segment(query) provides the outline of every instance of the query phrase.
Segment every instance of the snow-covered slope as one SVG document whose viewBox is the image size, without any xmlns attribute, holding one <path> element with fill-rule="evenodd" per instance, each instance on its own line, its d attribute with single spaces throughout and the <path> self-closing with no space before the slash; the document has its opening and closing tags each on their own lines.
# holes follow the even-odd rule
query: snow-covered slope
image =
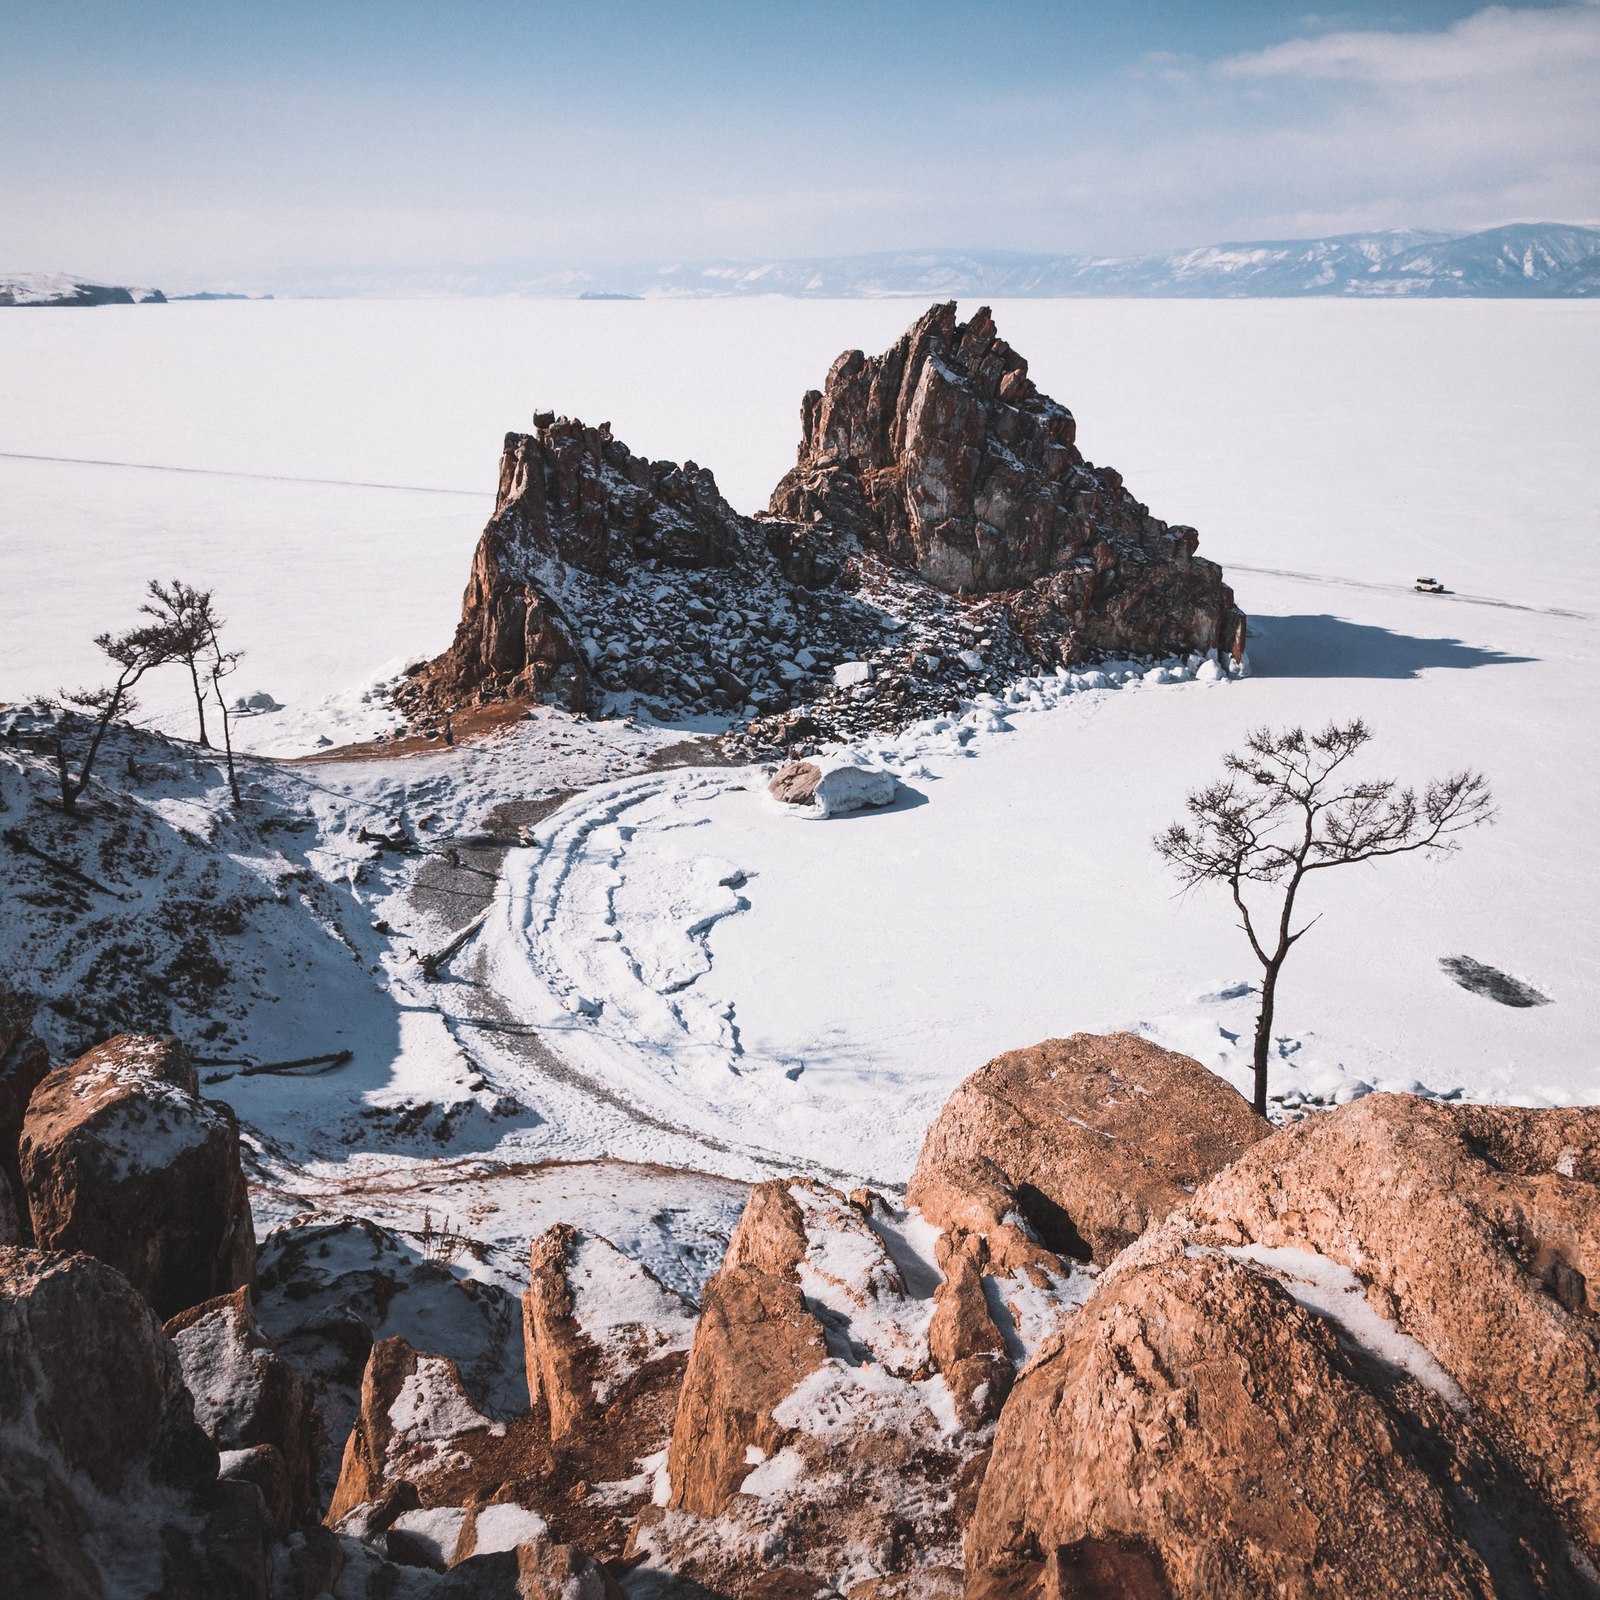
<svg viewBox="0 0 1600 1600">
<path fill-rule="evenodd" d="M 99 284 L 64 273 L 0 273 L 0 306 L 84 306 L 122 304 L 165 303 L 165 297 L 160 290 L 148 287 L 125 287 Z"/>
</svg>

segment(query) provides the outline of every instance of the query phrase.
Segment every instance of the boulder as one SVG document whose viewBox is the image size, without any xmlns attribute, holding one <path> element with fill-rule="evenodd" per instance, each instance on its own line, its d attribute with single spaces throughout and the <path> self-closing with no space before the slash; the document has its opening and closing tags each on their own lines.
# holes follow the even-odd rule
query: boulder
<svg viewBox="0 0 1600 1600">
<path fill-rule="evenodd" d="M 1166 1600 L 1251 1600 L 1269 1593 L 1350 1597 L 1593 1594 L 1592 1583 L 1558 1519 L 1505 1457 L 1477 1435 L 1459 1393 L 1425 1350 L 1371 1311 L 1356 1286 L 1324 1275 L 1300 1282 L 1238 1252 L 1196 1244 L 1177 1223 L 1163 1227 L 1126 1253 L 1057 1340 L 1020 1379 L 1002 1415 L 966 1545 L 969 1596 L 1119 1595 Z"/>
<path fill-rule="evenodd" d="M 363 1218 L 297 1219 L 271 1232 L 262 1243 L 254 1312 L 265 1334 L 298 1374 L 321 1419 L 315 1482 L 320 1503 L 326 1505 L 338 1480 L 347 1441 L 358 1409 L 363 1375 L 375 1341 L 400 1335 L 416 1347 L 447 1349 L 475 1408 L 506 1417 L 528 1410 L 521 1326 L 516 1298 L 496 1285 L 456 1277 L 445 1267 L 422 1258 L 395 1235 Z"/>
<path fill-rule="evenodd" d="M 1003 1285 L 988 1280 L 981 1239 L 941 1240 L 916 1213 L 900 1211 L 865 1190 L 848 1197 L 814 1181 L 798 1178 L 757 1184 L 721 1267 L 706 1288 L 667 1456 L 665 1501 L 642 1509 L 630 1548 L 653 1566 L 726 1592 L 800 1595 L 832 1587 L 840 1592 L 928 1597 L 948 1593 L 959 1565 L 962 1532 L 999 1404 L 1027 1350 Z M 1066 1312 L 1069 1269 L 1062 1263 L 1054 1284 L 1027 1285 L 1042 1323 L 1047 1302 Z"/>
<path fill-rule="evenodd" d="M 1600 1555 L 1600 1109 L 1539 1110 L 1440 1103 L 1383 1093 L 1310 1118 L 1258 1145 L 1197 1193 L 1189 1209 L 1196 1240 L 1328 1262 L 1355 1274 L 1377 1313 L 1424 1347 L 1465 1397 L 1474 1422 L 1557 1510 L 1592 1557 Z"/>
<path fill-rule="evenodd" d="M 948 593 L 1009 593 L 1016 621 L 1041 661 L 1068 664 L 1100 651 L 1121 655 L 1243 650 L 1244 624 L 1218 566 L 1195 556 L 1198 538 L 1192 528 L 1167 526 L 1133 498 L 1116 472 L 1087 463 L 1076 448 L 1076 423 L 1067 408 L 1040 393 L 1028 375 L 1027 362 L 1000 338 L 988 307 L 963 324 L 953 302 L 934 306 L 886 352 L 874 358 L 848 350 L 833 364 L 823 391 L 804 396 L 798 461 L 772 494 L 770 512 L 798 523 L 819 523 Z"/>
<path fill-rule="evenodd" d="M 403 1338 L 393 1336 L 374 1343 L 363 1375 L 358 1413 L 346 1444 L 341 1473 L 326 1516 L 332 1526 L 367 1507 L 381 1504 L 402 1483 L 410 1487 L 421 1510 L 465 1506 L 488 1484 L 501 1484 L 535 1472 L 538 1464 L 527 1457 L 522 1433 L 476 1407 L 454 1360 L 412 1348 Z"/>
<path fill-rule="evenodd" d="M 190 1309 L 169 1320 L 164 1329 L 177 1352 L 185 1382 L 193 1398 L 196 1419 L 220 1451 L 251 1459 L 225 1465 L 225 1473 L 264 1483 L 283 1479 L 281 1527 L 320 1522 L 320 1509 L 314 1482 L 316 1420 L 298 1374 L 278 1353 L 255 1319 L 248 1291 L 242 1288 Z"/>
<path fill-rule="evenodd" d="M 0 1248 L 0 1563 L 7 1592 L 35 1600 L 99 1600 L 110 1595 L 158 1594 L 180 1600 L 267 1600 L 270 1528 L 256 1487 L 219 1480 L 218 1454 L 196 1421 L 176 1353 L 148 1305 L 120 1273 L 87 1255 Z"/>
<path fill-rule="evenodd" d="M 668 1419 L 694 1333 L 696 1308 L 602 1236 L 561 1223 L 551 1228 L 531 1246 L 530 1288 L 522 1298 L 529 1399 L 546 1410 L 551 1440 L 558 1443 L 602 1425 L 636 1431 L 642 1413 L 661 1409 L 650 1402 L 665 1389 Z"/>
<path fill-rule="evenodd" d="M 1001 1055 L 964 1081 L 946 1103 L 925 1139 L 906 1197 L 936 1227 L 982 1234 L 996 1260 L 1026 1265 L 1039 1244 L 1058 1255 L 1105 1264 L 1148 1227 L 1190 1199 L 1195 1187 L 1272 1131 L 1229 1085 L 1195 1061 L 1130 1034 L 1079 1034 Z"/>
<path fill-rule="evenodd" d="M 20 1144 L 20 1166 L 34 1237 L 41 1248 L 83 1251 L 119 1269 L 163 1318 L 254 1282 L 255 1244 L 245 1181 L 240 1163 L 237 1121 L 229 1107 L 200 1097 L 193 1065 L 177 1040 L 122 1034 L 44 1077 L 29 1101 Z"/>
<path fill-rule="evenodd" d="M 808 814 L 821 818 L 857 810 L 892 805 L 897 793 L 897 781 L 891 773 L 842 758 L 817 757 L 789 763 L 778 770 L 769 782 L 766 790 L 777 801 L 807 809 Z"/>
<path fill-rule="evenodd" d="M 48 1054 L 43 1044 L 32 1034 L 33 1001 L 14 991 L 0 978 L 0 1206 L 4 1206 L 7 1189 L 14 1198 L 22 1193 L 19 1146 L 26 1109 L 32 1093 L 50 1070 Z M 28 1220 L 23 1207 L 20 1219 L 25 1232 Z"/>
</svg>

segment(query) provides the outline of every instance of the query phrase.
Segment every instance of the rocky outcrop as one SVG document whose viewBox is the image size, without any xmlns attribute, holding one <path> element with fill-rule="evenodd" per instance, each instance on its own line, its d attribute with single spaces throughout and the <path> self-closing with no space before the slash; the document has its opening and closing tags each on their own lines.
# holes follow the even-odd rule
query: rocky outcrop
<svg viewBox="0 0 1600 1600">
<path fill-rule="evenodd" d="M 1441 1105 L 1404 1096 L 1373 1096 L 1275 1133 L 1200 1187 L 1190 1203 L 1124 1253 L 1059 1339 L 1020 1380 L 1000 1420 L 995 1451 L 968 1538 L 969 1594 L 1046 1594 L 1054 1573 L 1090 1546 L 1135 1564 L 1159 1593 L 1185 1600 L 1277 1592 L 1592 1595 L 1596 1537 L 1596 1418 L 1600 1416 L 1600 1341 L 1588 1285 L 1600 1236 L 1600 1112 Z"/>
<path fill-rule="evenodd" d="M 0 1567 L 6 1592 L 36 1600 L 102 1600 L 103 1595 L 158 1594 L 177 1600 L 267 1600 L 270 1528 L 255 1487 L 219 1480 L 217 1452 L 196 1422 L 176 1354 L 149 1307 L 118 1272 L 89 1256 L 0 1248 Z"/>
<path fill-rule="evenodd" d="M 313 1409 L 299 1377 L 263 1333 L 253 1313 L 248 1291 L 242 1288 L 179 1314 L 165 1325 L 193 1400 L 196 1419 L 219 1451 L 242 1458 L 229 1464 L 234 1473 L 259 1483 L 280 1528 L 319 1522 L 320 1509 L 314 1485 L 316 1427 Z"/>
<path fill-rule="evenodd" d="M 1098 1593 L 1142 1593 L 1179 1600 L 1252 1600 L 1264 1594 L 1326 1594 L 1382 1600 L 1395 1595 L 1589 1594 L 1558 1521 L 1453 1410 L 1446 1391 L 1371 1358 L 1333 1322 L 1309 1310 L 1265 1270 L 1176 1240 L 1118 1268 L 1019 1384 L 1006 1407 L 967 1540 L 969 1594 L 1045 1595 L 1079 1592 L 1050 1585 L 1091 1551 L 1115 1582 Z"/>
<path fill-rule="evenodd" d="M 996 1258 L 1028 1262 L 1037 1243 L 1060 1255 L 1105 1264 L 1149 1226 L 1189 1200 L 1196 1187 L 1272 1131 L 1236 1091 L 1198 1063 L 1132 1034 L 1078 1034 L 1002 1055 L 964 1081 L 949 1098 L 926 1138 L 906 1196 L 934 1226 L 983 1234 Z"/>
<path fill-rule="evenodd" d="M 445 715 L 489 702 L 548 700 L 576 709 L 638 703 L 665 715 L 720 713 L 752 722 L 752 748 L 787 748 L 933 716 L 1027 674 L 1105 657 L 1208 657 L 1241 657 L 1245 624 L 1216 565 L 1195 556 L 1197 534 L 1152 518 L 1112 470 L 1090 466 L 1077 451 L 1072 414 L 1034 388 L 1024 361 L 999 338 L 987 309 L 960 325 L 953 304 L 933 307 L 890 351 L 874 359 L 849 351 L 833 367 L 825 392 L 806 396 L 799 460 L 758 519 L 735 513 L 702 467 L 644 460 L 600 427 L 541 413 L 532 433 L 506 436 L 495 512 L 478 545 L 451 649 L 413 671 L 396 698 L 423 731 L 442 731 Z"/>
<path fill-rule="evenodd" d="M 841 1592 L 922 1595 L 951 1591 L 959 1569 L 961 1534 L 999 1405 L 1033 1343 L 1068 1313 L 1079 1290 L 1064 1262 L 1037 1282 L 991 1277 L 981 1238 L 940 1239 L 914 1212 L 900 1212 L 865 1190 L 847 1197 L 812 1180 L 793 1179 L 757 1185 L 719 1272 L 708 1283 L 667 1457 L 667 1502 L 641 1511 L 633 1547 L 655 1565 L 732 1593 L 809 1593 L 829 1584 Z"/>
<path fill-rule="evenodd" d="M 22 1193 L 19 1147 L 25 1112 L 32 1094 L 51 1068 L 46 1048 L 32 1033 L 33 1001 L 9 988 L 0 978 L 0 1207 L 5 1207 L 8 1197 L 18 1202 Z M 28 1227 L 25 1206 L 18 1204 L 21 1243 Z"/>
<path fill-rule="evenodd" d="M 1074 416 L 1034 386 L 1025 360 L 1000 338 L 987 307 L 962 324 L 951 301 L 931 308 L 889 351 L 873 359 L 849 350 L 833 364 L 824 390 L 804 397 L 799 461 L 773 493 L 772 513 L 802 523 L 820 523 L 949 593 L 1017 593 L 1011 609 L 1039 659 L 1050 665 L 1077 663 L 1096 653 L 1162 654 L 1241 647 L 1243 622 L 1217 565 L 1197 558 L 1194 529 L 1167 526 L 1134 499 L 1115 470 L 1093 467 L 1077 452 Z"/>
<path fill-rule="evenodd" d="M 326 1518 L 334 1525 L 364 1507 L 390 1505 L 402 1486 L 424 1509 L 465 1505 L 485 1480 L 500 1482 L 519 1475 L 525 1466 L 505 1423 L 478 1409 L 454 1360 L 414 1349 L 397 1335 L 374 1343 L 363 1374 L 359 1409 L 345 1449 L 342 1469 Z"/>
<path fill-rule="evenodd" d="M 1600 1558 L 1600 1110 L 1444 1105 L 1407 1096 L 1373 1095 L 1277 1134 L 1199 1192 L 1189 1210 L 1199 1238 L 1227 1246 L 1311 1252 L 1356 1274 L 1377 1312 L 1427 1349 L 1466 1398 L 1475 1419 L 1561 1514 L 1590 1553 Z"/>
<path fill-rule="evenodd" d="M 559 1223 L 535 1241 L 531 1249 L 530 1287 L 523 1297 L 524 1340 L 530 1401 L 545 1410 L 552 1442 L 559 1443 L 601 1427 L 636 1434 L 641 1445 L 649 1438 L 651 1414 L 670 1414 L 694 1331 L 696 1308 L 601 1236 Z M 632 1453 L 646 1455 L 654 1445 Z"/>
<path fill-rule="evenodd" d="M 237 1122 L 228 1106 L 200 1098 L 194 1068 L 177 1040 L 121 1035 L 46 1075 L 29 1100 L 20 1145 L 20 1168 L 34 1236 L 41 1248 L 83 1251 L 119 1269 L 164 1319 L 254 1281 L 255 1243 L 239 1150 Z"/>
<path fill-rule="evenodd" d="M 317 1468 L 317 1496 L 326 1505 L 340 1475 L 346 1444 L 358 1410 L 363 1376 L 374 1342 L 398 1335 L 419 1348 L 444 1348 L 454 1360 L 474 1408 L 505 1417 L 528 1409 L 517 1300 L 498 1286 L 458 1278 L 445 1267 L 420 1258 L 393 1234 L 363 1218 L 293 1222 L 268 1234 L 261 1247 L 254 1314 L 281 1356 L 297 1370 L 321 1420 Z"/>
</svg>

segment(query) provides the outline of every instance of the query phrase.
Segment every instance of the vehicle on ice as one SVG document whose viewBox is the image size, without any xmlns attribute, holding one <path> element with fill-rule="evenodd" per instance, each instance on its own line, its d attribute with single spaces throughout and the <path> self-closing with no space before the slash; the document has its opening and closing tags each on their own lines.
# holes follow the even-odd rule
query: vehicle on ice
<svg viewBox="0 0 1600 1600">
<path fill-rule="evenodd" d="M 1446 593 L 1447 591 L 1444 585 L 1433 577 L 1419 577 L 1415 580 L 1414 587 L 1417 592 L 1426 593 Z"/>
</svg>

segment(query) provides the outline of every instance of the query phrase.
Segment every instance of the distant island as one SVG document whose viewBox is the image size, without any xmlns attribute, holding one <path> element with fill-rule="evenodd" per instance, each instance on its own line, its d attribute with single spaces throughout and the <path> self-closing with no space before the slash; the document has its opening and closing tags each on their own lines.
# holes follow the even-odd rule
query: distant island
<svg viewBox="0 0 1600 1600">
<path fill-rule="evenodd" d="M 118 304 L 166 303 L 167 298 L 160 290 L 146 287 L 128 287 L 99 284 L 64 273 L 0 274 L 0 306 L 86 306 Z"/>
</svg>

